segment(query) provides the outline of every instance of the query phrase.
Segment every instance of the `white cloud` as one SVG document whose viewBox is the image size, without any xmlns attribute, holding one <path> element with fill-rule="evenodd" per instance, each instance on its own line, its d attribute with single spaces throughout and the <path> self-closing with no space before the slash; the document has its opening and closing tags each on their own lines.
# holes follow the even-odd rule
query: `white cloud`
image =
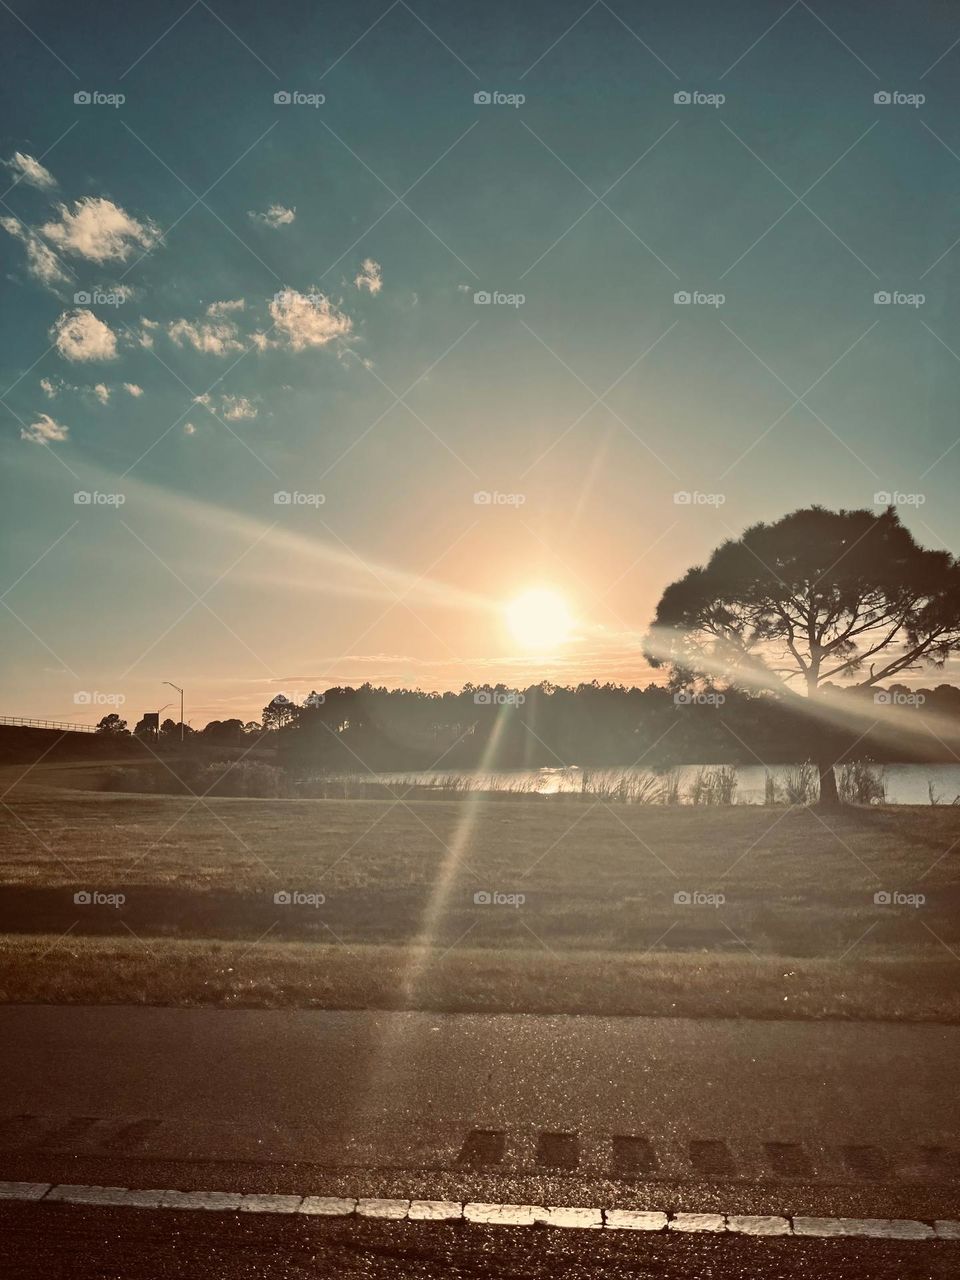
<svg viewBox="0 0 960 1280">
<path fill-rule="evenodd" d="M 206 315 L 215 317 L 228 314 L 237 311 L 244 311 L 246 304 L 244 299 L 229 300 L 217 301 L 210 303 L 206 309 Z"/>
<path fill-rule="evenodd" d="M 139 385 L 126 382 L 122 384 L 125 391 L 131 396 L 135 398 L 140 398 L 143 394 L 143 389 Z"/>
<path fill-rule="evenodd" d="M 68 282 L 70 277 L 57 256 L 50 248 L 35 232 L 14 217 L 1 217 L 0 227 L 24 243 L 29 274 L 48 287 Z"/>
<path fill-rule="evenodd" d="M 244 350 L 244 344 L 240 341 L 237 325 L 231 320 L 214 316 L 210 321 L 202 321 L 195 323 L 182 319 L 175 321 L 168 325 L 167 331 L 172 341 L 179 347 L 189 344 L 199 352 L 221 356 Z"/>
<path fill-rule="evenodd" d="M 42 190 L 54 189 L 57 185 L 57 181 L 49 171 L 35 158 L 27 154 L 16 151 L 10 160 L 0 162 L 14 173 L 18 182 L 22 182 Z"/>
<path fill-rule="evenodd" d="M 153 332 L 160 327 L 159 322 L 151 320 L 145 317 L 141 317 L 140 322 L 140 332 L 138 336 L 138 340 L 141 347 L 148 350 L 153 348 L 154 342 Z"/>
<path fill-rule="evenodd" d="M 87 197 L 75 202 L 72 211 L 64 203 L 57 206 L 59 220 L 44 224 L 40 229 L 41 234 L 62 250 L 98 263 L 110 261 L 126 261 L 137 248 L 152 249 L 161 239 L 160 229 L 148 220 L 141 222 L 110 200 L 102 197 Z"/>
<path fill-rule="evenodd" d="M 62 384 L 49 378 L 42 378 L 39 385 L 45 394 L 49 399 L 55 398 L 59 393 L 60 388 Z"/>
<path fill-rule="evenodd" d="M 254 221 L 273 229 L 277 229 L 281 226 L 290 224 L 295 220 L 296 212 L 295 208 L 288 208 L 278 203 L 274 203 L 264 212 L 248 211 L 248 216 Z"/>
<path fill-rule="evenodd" d="M 61 314 L 49 333 L 61 356 L 70 361 L 112 360 L 117 356 L 116 336 L 109 326 L 87 309 L 78 309 Z"/>
<path fill-rule="evenodd" d="M 303 294 L 293 289 L 285 289 L 276 295 L 270 303 L 269 312 L 280 338 L 296 353 L 311 347 L 322 348 L 335 341 L 349 337 L 352 331 L 352 320 L 335 306 L 327 296 L 317 292 Z M 267 346 L 266 335 L 256 335 L 262 344 Z"/>
<path fill-rule="evenodd" d="M 368 258 L 363 260 L 358 275 L 354 278 L 354 283 L 358 290 L 367 290 L 372 296 L 378 294 L 382 288 L 382 267 L 374 259 Z"/>
<path fill-rule="evenodd" d="M 247 398 L 240 396 L 223 395 L 221 402 L 222 416 L 228 420 L 235 421 L 256 418 L 259 409 Z"/>
<path fill-rule="evenodd" d="M 95 385 L 92 390 L 97 399 L 103 404 L 107 404 L 110 400 L 111 390 L 106 384 L 101 383 Z"/>
<path fill-rule="evenodd" d="M 20 434 L 22 439 L 41 444 L 66 440 L 69 435 L 69 428 L 56 422 L 52 417 L 44 413 L 40 413 L 29 427 L 22 427 Z"/>
<path fill-rule="evenodd" d="M 197 428 L 192 422 L 186 422 L 183 427 L 183 435 L 190 436 L 196 434 Z"/>
</svg>

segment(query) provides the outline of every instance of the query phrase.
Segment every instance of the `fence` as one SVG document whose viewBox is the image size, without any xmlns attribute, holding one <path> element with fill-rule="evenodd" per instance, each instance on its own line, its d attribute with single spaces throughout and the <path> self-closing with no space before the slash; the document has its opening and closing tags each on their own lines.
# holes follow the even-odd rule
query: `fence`
<svg viewBox="0 0 960 1280">
<path fill-rule="evenodd" d="M 0 716 L 0 725 L 48 729 L 61 731 L 91 733 L 96 732 L 96 726 L 85 724 L 70 723 L 51 720 L 24 718 L 18 717 Z"/>
</svg>

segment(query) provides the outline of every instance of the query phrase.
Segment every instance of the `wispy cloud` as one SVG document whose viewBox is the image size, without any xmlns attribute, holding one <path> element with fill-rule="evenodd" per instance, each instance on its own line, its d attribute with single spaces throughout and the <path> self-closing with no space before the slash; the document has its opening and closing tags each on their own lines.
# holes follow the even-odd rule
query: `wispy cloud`
<svg viewBox="0 0 960 1280">
<path fill-rule="evenodd" d="M 276 344 L 265 340 L 261 345 L 286 345 L 296 353 L 309 348 L 322 348 L 350 336 L 354 325 L 351 318 L 343 312 L 325 295 L 319 292 L 302 293 L 293 289 L 284 289 L 275 296 L 268 307 L 278 338 Z"/>
<path fill-rule="evenodd" d="M 0 225 L 7 233 L 23 242 L 25 249 L 28 273 L 49 288 L 69 281 L 70 277 L 60 260 L 54 252 L 41 238 L 38 234 L 14 217 L 3 216 L 0 220 Z"/>
<path fill-rule="evenodd" d="M 274 229 L 290 224 L 295 220 L 296 214 L 295 208 L 288 208 L 281 204 L 273 203 L 265 212 L 248 211 L 248 218 L 259 224 Z"/>
<path fill-rule="evenodd" d="M 359 291 L 366 290 L 372 295 L 377 295 L 382 289 L 382 266 L 370 257 L 363 260 L 359 271 L 353 282 Z"/>
<path fill-rule="evenodd" d="M 49 415 L 45 413 L 39 413 L 30 427 L 22 427 L 20 434 L 22 439 L 39 444 L 47 444 L 66 440 L 69 435 L 69 428 L 57 422 Z"/>
<path fill-rule="evenodd" d="M 57 205 L 58 219 L 39 227 L 40 234 L 63 251 L 94 262 L 126 261 L 137 248 L 148 250 L 160 243 L 161 233 L 158 227 L 149 220 L 140 221 L 109 199 L 102 197 L 87 197 L 75 202 L 72 210 L 65 204 Z"/>
<path fill-rule="evenodd" d="M 14 173 L 16 180 L 42 190 L 50 190 L 57 187 L 57 181 L 52 174 L 36 158 L 16 150 L 10 160 L 0 162 Z"/>
</svg>

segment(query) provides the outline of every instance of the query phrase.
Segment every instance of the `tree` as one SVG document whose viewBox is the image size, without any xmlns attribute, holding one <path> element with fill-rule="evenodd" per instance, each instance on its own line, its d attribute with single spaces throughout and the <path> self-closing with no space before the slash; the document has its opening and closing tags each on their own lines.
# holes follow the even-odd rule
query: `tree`
<svg viewBox="0 0 960 1280">
<path fill-rule="evenodd" d="M 120 717 L 118 713 L 114 712 L 103 717 L 97 726 L 96 732 L 103 734 L 121 735 L 128 733 L 127 722 Z"/>
<path fill-rule="evenodd" d="M 296 717 L 298 709 L 296 703 L 281 693 L 273 698 L 262 710 L 262 723 L 264 729 L 279 729 L 292 722 Z"/>
<path fill-rule="evenodd" d="M 705 566 L 695 566 L 663 592 L 645 649 L 653 665 L 670 665 L 677 684 L 705 676 L 756 690 L 773 690 L 792 698 L 797 684 L 822 710 L 829 683 L 866 690 L 897 674 L 932 665 L 939 668 L 960 645 L 960 563 L 947 552 L 921 549 L 892 507 L 879 515 L 867 510 L 831 512 L 816 506 L 793 512 L 772 524 L 758 523 L 716 549 Z M 839 804 L 828 735 L 820 733 L 818 763 L 822 805 Z"/>
</svg>

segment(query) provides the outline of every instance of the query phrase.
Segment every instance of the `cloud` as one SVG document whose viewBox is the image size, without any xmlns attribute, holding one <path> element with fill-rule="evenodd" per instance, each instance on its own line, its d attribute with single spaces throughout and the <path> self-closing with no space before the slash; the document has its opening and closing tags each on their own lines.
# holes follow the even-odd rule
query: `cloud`
<svg viewBox="0 0 960 1280">
<path fill-rule="evenodd" d="M 93 393 L 102 404 L 106 404 L 110 401 L 111 391 L 107 384 L 100 383 L 93 387 Z"/>
<path fill-rule="evenodd" d="M 16 151 L 10 160 L 0 162 L 16 175 L 16 181 L 28 184 L 42 190 L 53 189 L 58 185 L 56 180 L 50 172 L 35 158 L 27 154 Z"/>
<path fill-rule="evenodd" d="M 59 220 L 44 224 L 39 230 L 42 235 L 62 250 L 97 263 L 112 261 L 126 261 L 137 248 L 152 249 L 161 239 L 160 229 L 148 220 L 141 222 L 110 200 L 102 197 L 87 197 L 75 202 L 72 211 L 64 203 L 57 206 Z"/>
<path fill-rule="evenodd" d="M 71 278 L 55 253 L 35 232 L 14 217 L 1 217 L 0 227 L 24 243 L 27 261 L 27 269 L 30 275 L 48 287 L 68 282 Z"/>
<path fill-rule="evenodd" d="M 221 401 L 221 410 L 224 418 L 233 421 L 256 418 L 259 409 L 247 397 L 224 395 Z"/>
<path fill-rule="evenodd" d="M 138 336 L 139 345 L 145 349 L 152 349 L 154 345 L 154 339 L 153 332 L 160 327 L 159 322 L 151 320 L 145 317 L 141 317 L 140 322 L 140 332 Z"/>
<path fill-rule="evenodd" d="M 218 407 L 216 397 L 208 392 L 194 397 L 194 402 L 202 405 L 210 410 L 216 416 L 221 416 L 227 420 L 236 421 L 255 418 L 258 414 L 258 407 L 246 397 L 229 395 L 225 394 L 220 396 Z"/>
<path fill-rule="evenodd" d="M 22 439 L 35 443 L 42 444 L 66 440 L 69 435 L 69 428 L 56 422 L 52 417 L 44 413 L 40 413 L 29 427 L 22 427 L 20 434 Z"/>
<path fill-rule="evenodd" d="M 197 428 L 192 422 L 186 422 L 183 427 L 183 435 L 190 436 L 196 434 Z"/>
<path fill-rule="evenodd" d="M 113 360 L 117 354 L 116 336 L 109 326 L 87 309 L 79 309 L 62 313 L 49 332 L 61 356 L 70 361 Z"/>
<path fill-rule="evenodd" d="M 358 290 L 366 290 L 372 295 L 376 295 L 382 290 L 382 267 L 374 259 L 368 258 L 363 260 L 358 275 L 354 278 L 354 283 Z"/>
<path fill-rule="evenodd" d="M 295 220 L 296 212 L 295 208 L 288 208 L 278 203 L 274 203 L 264 212 L 248 211 L 248 215 L 253 221 L 273 229 L 277 229 L 282 226 L 291 224 Z"/>
<path fill-rule="evenodd" d="M 122 384 L 124 390 L 131 396 L 135 398 L 140 398 L 143 394 L 143 389 L 139 385 L 126 382 Z"/>
<path fill-rule="evenodd" d="M 44 393 L 49 399 L 53 399 L 59 394 L 62 384 L 59 380 L 55 381 L 46 377 L 41 379 L 39 384 Z"/>
<path fill-rule="evenodd" d="M 335 341 L 349 337 L 353 327 L 350 317 L 338 310 L 328 297 L 318 292 L 303 294 L 293 289 L 285 289 L 277 294 L 270 303 L 269 311 L 281 343 L 285 342 L 292 351 L 299 352 L 311 347 L 322 348 Z M 270 345 L 264 335 L 254 335 L 260 346 Z"/>
<path fill-rule="evenodd" d="M 207 319 L 194 322 L 182 318 L 170 323 L 167 330 L 172 342 L 181 347 L 188 343 L 199 352 L 221 356 L 244 350 L 237 323 L 230 314 L 245 310 L 245 301 L 241 299 L 230 300 L 216 301 L 208 305 L 205 312 Z"/>
</svg>

